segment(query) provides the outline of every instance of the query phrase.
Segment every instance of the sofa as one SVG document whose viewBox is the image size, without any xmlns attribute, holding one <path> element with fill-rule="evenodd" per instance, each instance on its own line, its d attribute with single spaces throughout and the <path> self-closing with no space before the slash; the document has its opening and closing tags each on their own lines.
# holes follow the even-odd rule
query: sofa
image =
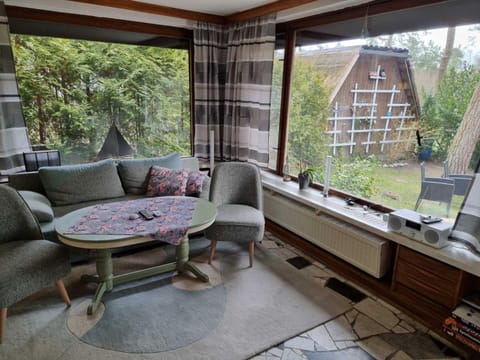
<svg viewBox="0 0 480 360">
<path fill-rule="evenodd" d="M 180 187 L 185 185 L 185 195 L 209 199 L 210 178 L 206 175 L 199 171 L 198 159 L 191 157 L 183 157 L 175 153 L 160 157 L 137 159 L 124 159 L 117 161 L 111 159 L 85 164 L 42 167 L 38 171 L 12 174 L 8 179 L 8 185 L 18 190 L 21 195 L 34 214 L 38 221 L 45 239 L 58 242 L 54 226 L 55 219 L 77 209 L 96 204 L 141 198 L 146 196 L 179 195 L 179 192 L 174 192 L 178 187 L 162 186 L 159 194 L 153 187 L 159 185 L 153 181 L 154 170 L 171 169 L 171 184 L 176 185 L 180 174 L 182 179 L 179 183 Z M 192 187 L 189 182 L 195 174 L 196 184 Z M 74 256 L 76 261 L 83 257 Z"/>
</svg>

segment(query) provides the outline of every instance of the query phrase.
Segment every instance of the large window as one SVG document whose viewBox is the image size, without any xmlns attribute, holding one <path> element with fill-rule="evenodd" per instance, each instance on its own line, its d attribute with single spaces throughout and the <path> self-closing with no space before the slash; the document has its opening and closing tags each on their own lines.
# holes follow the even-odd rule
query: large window
<svg viewBox="0 0 480 360">
<path fill-rule="evenodd" d="M 333 157 L 330 185 L 344 193 L 392 208 L 415 208 L 421 189 L 421 165 L 424 161 L 425 176 L 442 178 L 451 173 L 470 174 L 479 159 L 478 132 L 480 114 L 469 113 L 469 103 L 480 100 L 472 97 L 480 83 L 480 26 L 458 26 L 454 34 L 446 29 L 437 29 L 343 42 L 314 44 L 296 48 L 290 105 L 287 152 L 290 174 L 295 176 L 306 167 L 315 168 L 315 182 L 322 184 L 327 154 Z M 455 217 L 463 199 L 463 195 L 452 195 L 451 210 L 446 214 L 447 203 L 424 199 L 419 203 L 418 211 L 451 218 Z M 461 135 L 474 132 L 474 138 L 466 147 Z"/>
<path fill-rule="evenodd" d="M 119 131 L 114 136 L 122 136 L 134 151 L 131 156 L 142 157 L 160 155 L 174 151 L 186 155 L 191 154 L 189 67 L 188 50 L 118 44 L 21 35 L 11 35 L 22 103 L 32 145 L 60 150 L 63 163 L 77 163 L 93 161 L 105 155 L 115 157 L 119 154 L 99 154 L 109 131 L 114 125 Z"/>
</svg>

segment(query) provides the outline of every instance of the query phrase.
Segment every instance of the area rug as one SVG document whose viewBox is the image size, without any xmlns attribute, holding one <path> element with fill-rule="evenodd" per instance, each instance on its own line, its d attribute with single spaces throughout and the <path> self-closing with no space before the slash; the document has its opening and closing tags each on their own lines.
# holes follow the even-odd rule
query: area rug
<svg viewBox="0 0 480 360">
<path fill-rule="evenodd" d="M 53 290 L 45 291 L 10 308 L 4 344 L 0 346 L 0 359 L 160 359 L 164 360 L 195 359 L 246 359 L 273 346 L 329 320 L 352 308 L 347 300 L 330 289 L 321 287 L 269 250 L 260 248 L 256 252 L 253 269 L 248 267 L 248 252 L 237 245 L 229 243 L 219 243 L 215 261 L 210 265 L 206 264 L 207 249 L 194 259 L 202 270 L 209 274 L 211 281 L 206 284 L 186 275 L 166 274 L 117 287 L 104 297 L 104 303 L 94 316 L 86 316 L 86 309 L 94 287 L 80 282 L 80 273 L 93 271 L 93 265 L 76 267 L 65 283 L 74 301 L 70 309 L 66 308 Z M 120 271 L 164 259 L 166 255 L 162 249 L 150 249 L 149 251 L 114 259 L 115 270 Z"/>
</svg>

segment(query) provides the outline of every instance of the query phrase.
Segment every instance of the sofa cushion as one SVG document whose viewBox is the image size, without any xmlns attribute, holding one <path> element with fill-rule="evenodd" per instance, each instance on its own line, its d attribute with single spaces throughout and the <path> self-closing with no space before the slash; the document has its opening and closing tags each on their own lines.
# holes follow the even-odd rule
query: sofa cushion
<svg viewBox="0 0 480 360">
<path fill-rule="evenodd" d="M 40 223 L 45 222 L 51 222 L 54 218 L 54 213 L 50 202 L 47 197 L 42 194 L 36 192 L 21 190 L 20 189 L 19 193 L 25 201 L 31 210 L 34 215 Z"/>
<path fill-rule="evenodd" d="M 146 194 L 148 196 L 183 196 L 185 195 L 189 172 L 187 169 L 172 169 L 156 166 L 152 166 L 147 187 Z"/>
<path fill-rule="evenodd" d="M 189 196 L 198 196 L 202 191 L 202 187 L 205 179 L 207 175 L 205 172 L 197 171 L 189 171 L 189 172 L 186 189 L 186 195 Z"/>
<path fill-rule="evenodd" d="M 49 199 L 54 206 L 73 204 L 86 201 L 113 198 L 125 195 L 114 161 L 110 159 L 88 164 L 70 165 L 43 167 L 39 169 L 40 179 Z"/>
<path fill-rule="evenodd" d="M 181 167 L 180 154 L 174 153 L 162 157 L 139 159 L 131 159 L 121 160 L 118 164 L 118 171 L 125 191 L 129 194 L 145 194 L 147 186 L 150 169 L 154 165 L 166 168 L 175 169 L 180 169 Z"/>
</svg>

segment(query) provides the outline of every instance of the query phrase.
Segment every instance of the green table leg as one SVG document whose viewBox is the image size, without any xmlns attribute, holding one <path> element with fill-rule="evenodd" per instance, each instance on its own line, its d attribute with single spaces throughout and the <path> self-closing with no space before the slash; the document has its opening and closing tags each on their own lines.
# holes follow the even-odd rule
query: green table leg
<svg viewBox="0 0 480 360">
<path fill-rule="evenodd" d="M 189 261 L 189 240 L 187 235 L 184 239 L 176 248 L 176 256 L 177 266 L 176 268 L 179 273 L 182 273 L 186 271 L 189 271 L 203 282 L 209 282 L 209 276 L 196 267 L 193 263 Z"/>
<path fill-rule="evenodd" d="M 112 290 L 113 286 L 113 275 L 112 266 L 111 249 L 98 249 L 96 257 L 96 268 L 98 276 L 98 285 L 93 299 L 87 310 L 87 315 L 92 315 L 97 309 L 100 303 L 104 293 Z"/>
</svg>

